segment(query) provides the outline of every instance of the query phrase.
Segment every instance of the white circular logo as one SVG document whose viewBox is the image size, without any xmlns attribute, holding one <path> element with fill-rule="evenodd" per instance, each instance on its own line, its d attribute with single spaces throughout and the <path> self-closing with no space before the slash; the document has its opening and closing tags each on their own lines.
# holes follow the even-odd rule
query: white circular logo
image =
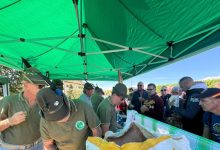
<svg viewBox="0 0 220 150">
<path fill-rule="evenodd" d="M 58 100 L 57 102 L 56 100 L 54 103 L 54 106 L 58 106 L 59 104 Z"/>
<path fill-rule="evenodd" d="M 75 128 L 76 126 L 77 130 L 81 130 L 84 129 L 85 125 L 86 124 L 82 121 L 77 121 L 75 125 Z"/>
</svg>

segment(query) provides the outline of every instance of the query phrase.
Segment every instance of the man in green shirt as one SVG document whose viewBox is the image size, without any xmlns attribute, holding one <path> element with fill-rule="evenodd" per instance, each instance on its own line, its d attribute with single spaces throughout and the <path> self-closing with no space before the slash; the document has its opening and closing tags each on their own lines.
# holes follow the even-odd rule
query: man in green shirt
<svg viewBox="0 0 220 150">
<path fill-rule="evenodd" d="M 100 103 L 97 110 L 97 114 L 101 122 L 102 133 L 103 135 L 104 136 L 106 132 L 110 130 L 111 131 L 116 132 L 118 128 L 120 128 L 116 121 L 116 115 L 115 106 L 121 104 L 123 99 L 125 99 L 126 96 L 127 98 L 127 88 L 124 84 L 120 83 L 119 83 L 115 85 L 112 90 L 112 95 L 104 100 Z"/>
<path fill-rule="evenodd" d="M 40 121 L 39 108 L 36 102 L 36 95 L 40 88 L 44 87 L 46 83 L 42 78 L 36 75 L 28 74 L 24 74 L 22 84 L 23 82 L 23 92 L 16 95 L 12 95 L 4 98 L 0 104 L 0 133 L 1 131 L 0 147 L 3 149 L 33 149 L 31 150 L 38 149 L 42 149 L 42 143 L 40 139 L 40 132 L 39 127 Z"/>
<path fill-rule="evenodd" d="M 91 134 L 92 131 L 93 136 L 101 136 L 100 122 L 93 109 L 93 108 L 86 103 L 80 100 L 69 101 L 64 94 L 58 95 L 50 88 L 45 88 L 40 90 L 37 96 L 38 103 L 41 109 L 41 113 L 42 117 L 41 119 L 40 126 L 41 135 L 43 140 L 44 148 L 45 150 L 49 150 L 58 148 L 60 150 L 84 150 L 87 137 Z"/>
<path fill-rule="evenodd" d="M 103 96 L 104 94 L 103 90 L 101 88 L 97 87 L 96 86 L 95 91 L 91 98 L 92 105 L 95 112 L 97 111 L 98 106 L 102 101 L 103 100 L 104 100 Z"/>
</svg>

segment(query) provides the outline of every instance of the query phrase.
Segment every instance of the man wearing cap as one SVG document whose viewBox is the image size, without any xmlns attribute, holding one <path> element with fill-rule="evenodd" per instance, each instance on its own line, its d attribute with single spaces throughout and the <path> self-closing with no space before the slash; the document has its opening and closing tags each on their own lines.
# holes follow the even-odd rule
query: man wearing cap
<svg viewBox="0 0 220 150">
<path fill-rule="evenodd" d="M 64 90 L 63 83 L 60 79 L 53 79 L 52 82 L 53 85 L 57 88 L 61 90 Z"/>
<path fill-rule="evenodd" d="M 94 86 L 90 83 L 87 82 L 84 84 L 83 93 L 80 97 L 79 99 L 85 102 L 91 106 L 92 108 L 91 96 L 93 95 L 94 91 Z"/>
<path fill-rule="evenodd" d="M 179 102 L 180 106 L 179 108 L 174 108 L 174 112 L 178 114 L 182 117 L 182 121 L 183 129 L 187 131 L 201 136 L 203 131 L 203 122 L 202 124 L 203 113 L 204 113 L 200 105 L 199 104 L 199 100 L 197 97 L 203 90 L 207 89 L 207 86 L 202 82 L 196 82 L 190 77 L 184 77 L 180 79 L 179 84 L 181 88 L 186 94 L 186 98 L 184 101 L 182 100 Z"/>
<path fill-rule="evenodd" d="M 203 91 L 198 97 L 200 100 L 199 104 L 200 104 L 205 112 L 204 114 L 203 121 L 204 122 L 203 135 L 205 137 L 213 140 L 220 143 L 220 89 L 216 88 L 208 88 L 208 89 Z"/>
<path fill-rule="evenodd" d="M 57 148 L 61 150 L 85 150 L 85 143 L 87 138 L 92 131 L 93 136 L 101 136 L 100 122 L 92 107 L 86 103 L 80 100 L 69 101 L 64 94 L 58 95 L 50 88 L 44 88 L 38 92 L 37 97 L 38 104 L 41 110 L 42 117 L 40 123 L 40 130 L 43 141 L 44 147 L 45 150 L 49 150 Z"/>
<path fill-rule="evenodd" d="M 131 105 L 132 105 L 134 110 L 135 110 L 139 113 L 141 113 L 140 109 L 144 100 L 146 100 L 148 98 L 148 94 L 146 90 L 144 90 L 144 86 L 143 82 L 138 82 L 137 87 L 137 91 L 133 92 L 132 100 L 131 101 Z"/>
<path fill-rule="evenodd" d="M 97 114 L 101 122 L 102 133 L 103 135 L 104 136 L 106 132 L 110 130 L 111 131 L 116 132 L 117 130 L 120 126 L 117 124 L 116 119 L 116 115 L 115 106 L 121 104 L 123 99 L 125 99 L 126 96 L 127 98 L 127 88 L 124 84 L 120 83 L 119 83 L 115 85 L 112 90 L 112 95 L 109 97 L 103 100 L 99 105 L 97 110 Z"/>
<path fill-rule="evenodd" d="M 23 92 L 18 94 L 9 96 L 4 98 L 1 103 L 0 108 L 0 133 L 1 131 L 0 149 L 25 149 L 38 150 L 43 148 L 42 143 L 40 139 L 40 132 L 39 127 L 40 121 L 39 108 L 36 101 L 36 95 L 40 88 L 42 88 L 46 83 L 42 78 L 36 75 L 30 74 L 24 74 L 22 84 L 23 82 Z"/>
<path fill-rule="evenodd" d="M 94 111 L 96 112 L 99 104 L 103 101 L 101 100 L 104 100 L 103 96 L 104 94 L 103 90 L 101 88 L 97 87 L 96 86 L 94 94 L 91 96 L 91 100 Z"/>
</svg>

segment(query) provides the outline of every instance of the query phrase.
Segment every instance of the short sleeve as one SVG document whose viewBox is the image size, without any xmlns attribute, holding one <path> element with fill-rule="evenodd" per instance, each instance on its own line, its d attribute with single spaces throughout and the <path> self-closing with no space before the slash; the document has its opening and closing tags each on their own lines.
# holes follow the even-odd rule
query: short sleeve
<svg viewBox="0 0 220 150">
<path fill-rule="evenodd" d="M 110 124 L 111 122 L 111 115 L 112 117 L 111 110 L 109 108 L 101 107 L 99 106 L 97 113 L 98 113 L 99 118 L 101 122 L 101 124 Z"/>
<path fill-rule="evenodd" d="M 1 100 L 0 103 L 0 120 L 4 120 L 8 118 L 9 104 L 7 98 L 5 98 Z"/>
<path fill-rule="evenodd" d="M 85 115 L 87 123 L 90 129 L 97 128 L 99 125 L 100 127 L 100 123 L 99 119 L 94 111 L 92 107 L 87 104 L 83 104 L 85 105 Z"/>
<path fill-rule="evenodd" d="M 42 118 L 41 117 L 40 124 L 40 130 L 41 136 L 43 140 L 51 140 L 50 135 L 49 137 L 49 132 L 46 126 L 46 121 Z"/>
</svg>

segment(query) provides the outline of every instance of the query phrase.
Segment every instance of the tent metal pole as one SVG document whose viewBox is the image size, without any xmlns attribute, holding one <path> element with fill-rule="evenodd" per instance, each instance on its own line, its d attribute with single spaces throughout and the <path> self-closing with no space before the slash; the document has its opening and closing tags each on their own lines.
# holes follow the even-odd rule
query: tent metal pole
<svg viewBox="0 0 220 150">
<path fill-rule="evenodd" d="M 141 49 L 132 48 L 132 50 L 137 52 L 149 55 L 163 59 L 169 60 L 168 59 L 168 58 L 158 55 L 147 52 L 140 50 Z"/>
<path fill-rule="evenodd" d="M 152 63 L 148 63 L 148 65 L 158 64 L 161 63 L 167 62 L 167 60 L 161 60 L 163 61 L 152 62 L 154 63 L 150 62 Z"/>
<path fill-rule="evenodd" d="M 69 38 L 77 38 L 79 37 L 75 35 L 72 35 L 68 36 L 62 36 L 52 37 L 38 38 L 34 38 L 26 39 L 24 40 L 30 42 L 33 41 L 37 41 L 52 40 L 66 39 Z M 0 35 L 0 36 L 9 38 L 9 37 L 14 40 L 4 40 L 0 41 L 0 43 L 7 43 L 20 42 L 20 39 L 15 37 L 8 36 L 1 34 Z M 75 34 L 78 30 L 78 29 L 72 33 Z"/>
<path fill-rule="evenodd" d="M 97 77 L 89 78 L 93 80 L 95 79 L 99 79 L 102 78 L 100 79 L 104 78 L 108 79 L 112 81 L 113 80 L 115 80 L 115 78 L 112 78 L 108 76 L 103 76 L 97 75 Z"/>
<path fill-rule="evenodd" d="M 87 38 L 97 41 L 111 45 L 120 47 L 125 49 L 129 49 L 130 48 L 122 45 L 107 41 L 96 38 L 90 37 L 85 36 L 87 37 L 85 38 Z M 168 59 L 168 58 L 158 55 L 153 54 L 148 52 L 143 51 L 137 48 L 132 48 L 132 50 L 138 52 L 153 56 L 163 59 L 169 60 Z M 149 48 L 151 47 L 146 47 Z"/>
<path fill-rule="evenodd" d="M 26 40 L 25 38 L 25 42 L 29 42 L 30 43 L 39 45 L 51 48 L 56 49 L 67 52 L 74 54 L 78 54 L 79 53 L 75 52 L 62 48 L 58 48 L 60 47 L 53 46 L 46 44 L 41 43 L 32 41 L 33 40 Z M 14 40 L 8 40 L 11 41 L 21 42 L 19 38 L 14 37 L 10 36 L 6 36 L 9 38 L 16 39 Z M 5 41 L 0 41 L 0 43 L 3 42 Z"/>
<path fill-rule="evenodd" d="M 78 54 L 79 53 L 75 52 L 62 48 L 54 46 L 52 46 L 50 45 L 37 42 L 28 42 L 31 43 L 43 46 L 48 47 L 50 48 L 59 50 L 63 51 L 74 54 Z"/>
<path fill-rule="evenodd" d="M 75 30 L 73 34 L 69 36 L 62 36 L 52 37 L 38 38 L 26 39 L 26 41 L 38 41 L 51 40 L 67 39 L 72 38 L 78 38 L 78 36 L 76 35 L 72 35 L 74 34 L 79 30 L 77 28 L 76 32 Z"/>
<path fill-rule="evenodd" d="M 185 37 L 184 38 L 177 41 L 175 41 L 175 43 L 179 43 L 186 40 L 199 35 L 209 31 L 212 31 L 216 29 L 219 29 L 220 25 L 220 24 L 217 25 L 202 31 L 196 33 L 189 36 Z"/>
<path fill-rule="evenodd" d="M 155 57 L 149 61 L 148 64 L 155 60 L 157 57 Z M 167 48 L 167 46 L 164 50 L 159 53 L 160 56 L 165 50 L 166 52 Z M 168 57 L 167 60 L 168 62 Z"/>
<path fill-rule="evenodd" d="M 113 53 L 118 52 L 129 51 L 129 49 L 117 49 L 115 50 L 111 50 L 98 52 L 90 52 L 85 54 L 87 55 L 91 55 L 98 54 L 102 54 Z"/>
<path fill-rule="evenodd" d="M 84 48 L 83 40 L 84 36 L 83 38 L 82 27 L 82 22 L 80 20 L 83 18 L 80 18 L 79 13 L 78 7 L 78 3 L 77 0 L 73 0 L 74 8 L 75 6 L 76 18 L 78 23 L 79 35 L 80 41 L 81 53 L 85 53 Z M 84 69 L 85 79 L 88 80 L 87 65 L 86 56 L 82 56 L 84 67 Z M 79 8 L 82 9 L 82 8 L 83 7 Z"/>
<path fill-rule="evenodd" d="M 142 67 L 142 70 L 141 68 L 138 72 L 137 71 L 135 75 L 140 73 L 143 69 L 144 69 L 149 65 L 146 65 Z"/>
<path fill-rule="evenodd" d="M 130 47 L 125 46 L 115 43 L 107 41 L 100 39 L 92 37 L 85 36 L 85 38 L 86 38 L 97 41 L 103 43 L 115 46 L 125 49 L 128 49 Z"/>
<path fill-rule="evenodd" d="M 220 29 L 220 27 L 217 28 L 211 31 L 203 37 L 198 40 L 190 45 L 179 53 L 173 58 L 175 58 L 179 57 L 179 56 L 195 45 L 199 42 L 200 42 L 215 32 Z"/>
</svg>

